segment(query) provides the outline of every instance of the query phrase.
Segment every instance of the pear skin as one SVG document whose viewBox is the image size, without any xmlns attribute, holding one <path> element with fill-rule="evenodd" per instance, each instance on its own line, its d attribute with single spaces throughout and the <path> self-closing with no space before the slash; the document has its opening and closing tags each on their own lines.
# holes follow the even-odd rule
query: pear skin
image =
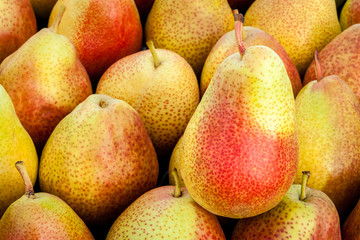
<svg viewBox="0 0 360 240">
<path fill-rule="evenodd" d="M 189 123 L 183 136 L 183 161 L 181 161 L 180 170 L 186 187 L 196 202 L 209 211 L 217 215 L 233 218 L 243 218 L 257 215 L 269 210 L 278 204 L 284 196 L 294 180 L 298 162 L 298 144 L 295 119 L 295 102 L 290 81 L 281 58 L 270 48 L 263 46 L 253 46 L 246 49 L 243 57 L 238 53 L 231 55 L 222 62 L 215 72 L 210 84 Z"/>
<path fill-rule="evenodd" d="M 203 65 L 212 47 L 221 36 L 234 28 L 233 21 L 233 14 L 227 0 L 198 0 L 194 1 L 182 0 L 155 0 L 154 4 L 147 19 L 145 27 L 145 35 L 146 41 L 153 40 L 155 45 L 159 48 L 167 49 L 177 53 L 186 59 L 193 68 L 196 74 L 200 76 Z"/>
<path fill-rule="evenodd" d="M 34 144 L 31 138 L 24 128 L 21 124 L 17 116 L 12 102 L 9 96 L 0 84 L 0 150 L 0 167 L 1 171 L 0 178 L 0 218 L 10 204 L 23 195 L 24 193 L 23 181 L 14 166 L 17 161 L 24 161 L 27 166 L 32 184 L 35 184 L 38 171 L 38 158 Z"/>
<path fill-rule="evenodd" d="M 249 8 L 245 15 L 245 25 L 258 28 L 266 32 L 271 35 L 280 42 L 289 55 L 299 72 L 300 76 L 304 75 L 307 68 L 313 58 L 313 54 L 315 50 L 320 50 L 326 46 L 334 37 L 341 33 L 341 28 L 338 19 L 336 6 L 334 0 L 257 0 Z"/>
<path fill-rule="evenodd" d="M 124 209 L 145 192 L 155 187 L 157 182 L 159 167 L 155 150 L 138 113 L 127 103 L 105 95 L 95 94 L 90 96 L 78 106 L 57 125 L 43 150 L 40 163 L 39 176 L 40 186 L 43 191 L 56 195 L 69 204 L 74 210 L 87 224 L 96 225 L 105 225 L 114 221 Z"/>
<path fill-rule="evenodd" d="M 345 222 L 342 227 L 342 239 L 345 240 L 356 240 L 360 239 L 360 202 L 359 200 L 356 206 L 352 211 L 351 213 L 347 218 Z"/>
<path fill-rule="evenodd" d="M 340 24 L 343 31 L 354 24 L 359 23 L 360 23 L 360 1 L 358 0 L 347 0 L 341 11 L 340 18 Z"/>
<path fill-rule="evenodd" d="M 31 0 L 31 4 L 34 10 L 35 14 L 38 18 L 46 19 L 48 18 L 50 14 L 52 9 L 57 1 L 58 0 Z"/>
<path fill-rule="evenodd" d="M 180 169 L 182 158 L 183 143 L 182 139 L 184 139 L 181 137 L 178 142 L 175 146 L 171 155 L 169 163 L 169 173 L 170 173 L 175 170 L 176 171 L 178 172 L 178 175 L 181 187 L 185 187 L 185 185 L 182 178 Z M 169 174 L 169 184 L 171 185 L 175 185 L 175 180 L 172 174 Z"/>
</svg>

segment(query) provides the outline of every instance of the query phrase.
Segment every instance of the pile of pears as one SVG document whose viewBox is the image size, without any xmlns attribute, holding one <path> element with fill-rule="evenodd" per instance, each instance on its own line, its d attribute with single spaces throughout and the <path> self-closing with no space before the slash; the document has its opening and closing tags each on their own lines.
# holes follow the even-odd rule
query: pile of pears
<svg viewBox="0 0 360 240">
<path fill-rule="evenodd" d="M 360 239 L 360 33 L 360 0 L 109 0 L 105 1 L 85 0 L 0 0 L 0 240 L 75 239 L 105 239 L 109 240 L 132 239 L 230 239 L 234 240 L 247 239 Z"/>
</svg>

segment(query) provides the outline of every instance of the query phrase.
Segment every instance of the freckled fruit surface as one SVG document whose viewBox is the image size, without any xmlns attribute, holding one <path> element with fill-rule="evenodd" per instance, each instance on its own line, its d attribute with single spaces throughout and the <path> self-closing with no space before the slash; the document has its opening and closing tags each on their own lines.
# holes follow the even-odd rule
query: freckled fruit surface
<svg viewBox="0 0 360 240">
<path fill-rule="evenodd" d="M 87 224 L 107 224 L 113 221 L 129 204 L 146 191 L 155 187 L 158 176 L 158 163 L 154 148 L 142 122 L 136 111 L 126 102 L 112 98 L 106 95 L 99 95 L 95 94 L 90 96 L 61 121 L 50 137 L 44 149 L 41 157 L 39 174 L 40 186 L 43 191 L 51 193 L 61 198 L 68 203 Z"/>
<path fill-rule="evenodd" d="M 196 202 L 209 211 L 217 215 L 234 218 L 242 218 L 257 215 L 270 209 L 280 202 L 294 180 L 298 162 L 298 145 L 295 120 L 295 102 L 290 81 L 283 63 L 278 55 L 268 47 L 262 46 L 254 46 L 246 49 L 242 61 L 238 52 L 225 59 L 216 71 L 209 86 L 188 125 L 182 139 L 184 146 L 180 170 L 186 187 Z"/>
<path fill-rule="evenodd" d="M 113 224 L 107 236 L 106 240 L 115 240 L 119 239 L 130 240 L 135 239 L 139 240 L 152 239 L 183 240 L 196 240 L 201 239 L 206 240 L 210 239 L 219 240 L 225 240 L 225 236 L 215 215 L 208 212 L 195 203 L 185 188 L 182 188 L 182 196 L 177 198 L 173 196 L 175 186 L 163 186 L 152 190 L 142 195 L 123 212 Z"/>
</svg>

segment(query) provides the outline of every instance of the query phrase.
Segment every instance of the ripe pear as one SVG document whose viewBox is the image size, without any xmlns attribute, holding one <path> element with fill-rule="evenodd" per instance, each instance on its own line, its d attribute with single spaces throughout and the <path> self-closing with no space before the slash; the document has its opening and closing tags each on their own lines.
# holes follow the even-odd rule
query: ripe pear
<svg viewBox="0 0 360 240">
<path fill-rule="evenodd" d="M 358 23 L 360 23 L 360 1 L 358 0 L 347 0 L 341 11 L 340 18 L 340 24 L 343 31 L 352 25 Z"/>
<path fill-rule="evenodd" d="M 301 239 L 324 240 L 341 240 L 339 215 L 331 199 L 324 193 L 318 190 L 306 187 L 306 180 L 304 179 L 302 185 L 293 184 L 282 200 L 276 207 L 267 212 L 255 217 L 244 219 L 240 219 L 233 232 L 231 240 L 270 239 L 289 239 L 297 240 Z M 304 172 L 305 176 L 309 172 Z"/>
<path fill-rule="evenodd" d="M 101 94 L 105 94 L 125 101 L 131 105 L 139 114 L 159 156 L 166 156 L 170 154 L 179 138 L 183 133 L 187 125 L 199 102 L 199 88 L 196 76 L 190 65 L 179 55 L 171 51 L 163 49 L 155 49 L 153 43 L 149 41 L 150 50 L 142 51 L 121 59 L 114 64 L 104 73 L 99 82 L 97 88 L 96 93 Z"/>
<path fill-rule="evenodd" d="M 282 60 L 286 68 L 287 72 L 292 84 L 294 96 L 301 90 L 302 86 L 301 80 L 298 72 L 295 66 L 286 52 L 280 43 L 270 35 L 259 29 L 253 27 L 245 26 L 242 32 L 242 38 L 245 48 L 252 46 L 259 45 L 263 45 L 269 47 L 275 51 L 279 56 Z M 201 76 L 200 85 L 201 95 L 203 95 L 207 88 L 214 73 L 217 68 L 225 58 L 237 52 L 238 48 L 235 37 L 235 31 L 233 30 L 228 32 L 221 37 L 213 47 L 205 62 L 202 72 Z"/>
<path fill-rule="evenodd" d="M 183 138 L 181 137 L 174 148 L 170 158 L 169 165 L 169 173 L 171 173 L 173 171 L 177 171 L 178 173 L 180 185 L 181 187 L 185 187 L 181 174 L 180 167 L 182 159 L 183 142 L 182 140 Z M 169 184 L 171 185 L 175 185 L 175 180 L 173 175 L 171 174 L 169 174 Z"/>
<path fill-rule="evenodd" d="M 311 62 L 313 58 L 313 54 L 315 50 L 320 50 L 324 47 L 335 37 L 342 32 L 340 26 L 338 19 L 336 6 L 334 0 L 256 0 L 250 7 L 246 13 L 245 18 L 245 25 L 259 28 L 271 35 L 280 42 L 287 52 L 297 68 L 301 76 L 303 76 L 308 66 Z"/>
<path fill-rule="evenodd" d="M 40 163 L 39 176 L 40 186 L 43 191 L 53 194 L 61 198 L 71 206 L 75 211 L 86 223 L 94 225 L 103 225 L 114 221 L 124 209 L 143 193 L 155 187 L 157 182 L 159 168 L 156 153 L 139 115 L 128 103 L 105 95 L 95 94 L 90 96 L 78 106 L 58 124 L 49 139 L 43 150 Z"/>
<path fill-rule="evenodd" d="M 347 218 L 345 222 L 342 227 L 342 239 L 345 240 L 356 240 L 360 239 L 360 202 L 359 200 L 356 206 Z"/>
<path fill-rule="evenodd" d="M 15 51 L 28 39 L 37 32 L 37 25 L 35 16 L 31 5 L 30 0 L 0 0 L 0 63 L 9 55 Z"/>
<path fill-rule="evenodd" d="M 323 77 L 320 65 L 316 58 L 317 68 L 317 81 L 312 81 L 303 88 L 296 99 L 296 112 L 298 128 L 299 144 L 299 166 L 296 177 L 295 183 L 301 183 L 301 169 L 309 169 L 314 175 L 314 179 L 309 185 L 309 187 L 323 191 L 331 198 L 338 210 L 341 217 L 348 214 L 352 210 L 360 196 L 360 105 L 355 95 L 347 83 L 339 77 L 335 75 Z"/>
<path fill-rule="evenodd" d="M 43 29 L 33 36 L 15 52 L 4 60 L 0 66 L 0 82 L 9 94 L 15 107 L 16 112 L 22 124 L 32 138 L 38 150 L 42 149 L 52 131 L 62 118 L 72 111 L 76 106 L 92 93 L 92 87 L 89 78 L 85 69 L 79 60 L 75 48 L 69 39 L 57 33 L 57 28 L 65 9 L 63 7 L 52 27 Z"/>
<path fill-rule="evenodd" d="M 177 53 L 186 59 L 193 68 L 196 74 L 200 76 L 203 65 L 212 47 L 221 36 L 227 32 L 233 29 L 233 14 L 227 0 L 199 0 L 195 1 L 181 0 L 155 0 L 154 4 L 147 19 L 145 27 L 145 34 L 146 40 L 153 40 L 155 45 L 160 48 L 171 50 Z"/>
<path fill-rule="evenodd" d="M 48 18 L 50 14 L 52 9 L 57 1 L 58 0 L 31 0 L 31 4 L 34 10 L 35 14 L 38 18 L 46 19 Z"/>
<path fill-rule="evenodd" d="M 345 30 L 328 44 L 324 49 L 319 52 L 319 59 L 321 63 L 322 72 L 324 76 L 334 75 L 338 76 L 348 83 L 351 88 L 357 97 L 358 100 L 360 100 L 360 70 L 358 66 L 360 65 L 360 53 L 358 49 L 360 48 L 360 24 L 355 24 Z M 307 70 L 303 81 L 304 85 L 312 81 L 317 79 L 315 72 L 315 62 L 313 61 Z"/>
<path fill-rule="evenodd" d="M 187 188 L 181 188 L 177 176 L 175 176 L 177 186 L 162 186 L 147 192 L 140 197 L 129 206 L 117 219 L 112 226 L 105 240 L 130 239 L 142 240 L 149 239 L 186 240 L 199 239 L 208 239 L 225 240 L 224 234 L 216 217 L 196 204 L 186 189 Z"/>
<path fill-rule="evenodd" d="M 290 81 L 281 58 L 271 49 L 265 46 L 252 46 L 245 50 L 239 38 L 239 53 L 235 53 L 224 60 L 216 70 L 207 90 L 189 122 L 182 139 L 184 145 L 180 170 L 186 187 L 193 198 L 197 203 L 209 211 L 217 215 L 233 218 L 242 218 L 254 216 L 269 210 L 280 202 L 293 182 L 298 164 L 298 144 L 295 117 L 295 102 Z M 241 36 L 241 22 L 237 19 L 235 28 L 236 36 Z"/>
<path fill-rule="evenodd" d="M 108 0 L 104 1 L 92 0 L 58 0 L 51 13 L 49 19 L 49 26 L 52 24 L 61 5 L 65 5 L 67 9 L 59 26 L 58 33 L 68 37 L 74 44 L 77 52 L 82 63 L 85 67 L 93 83 L 97 83 L 98 80 L 108 67 L 121 58 L 141 50 L 142 38 L 142 27 L 137 9 L 134 0 Z"/>
<path fill-rule="evenodd" d="M 35 185 L 38 169 L 38 158 L 34 144 L 31 138 L 21 124 L 17 116 L 12 102 L 9 96 L 4 89 L 0 84 L 0 162 L 0 190 L 0 218 L 9 205 L 23 195 L 23 182 L 20 176 L 16 172 L 14 165 L 17 161 L 23 160 L 27 164 L 31 181 Z"/>
<path fill-rule="evenodd" d="M 27 240 L 50 239 L 59 239 L 76 240 L 80 239 L 87 240 L 94 239 L 91 233 L 85 224 L 77 214 L 61 199 L 53 195 L 46 193 L 34 193 L 32 183 L 25 167 L 24 161 L 16 162 L 16 167 L 20 173 L 25 185 L 25 194 L 9 206 L 0 221 L 0 235 L 2 240 Z"/>
</svg>

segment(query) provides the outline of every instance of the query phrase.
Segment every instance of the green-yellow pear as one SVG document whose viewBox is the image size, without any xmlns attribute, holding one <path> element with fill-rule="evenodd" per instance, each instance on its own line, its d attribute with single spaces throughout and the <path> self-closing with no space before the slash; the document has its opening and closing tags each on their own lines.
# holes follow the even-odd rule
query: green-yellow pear
<svg viewBox="0 0 360 240">
<path fill-rule="evenodd" d="M 43 19 L 47 19 L 48 18 L 50 14 L 52 9 L 57 1 L 58 0 L 31 0 L 31 4 L 34 10 L 36 16 Z"/>
<path fill-rule="evenodd" d="M 175 146 L 171 155 L 169 163 L 169 173 L 171 173 L 173 171 L 177 171 L 178 173 L 180 184 L 181 187 L 184 187 L 185 185 L 181 176 L 181 173 L 180 168 L 182 156 L 183 143 L 182 139 L 184 139 L 181 137 Z M 175 185 L 175 180 L 173 175 L 171 174 L 169 174 L 169 181 L 170 185 Z"/>
<path fill-rule="evenodd" d="M 105 225 L 114 221 L 124 209 L 145 192 L 155 187 L 157 182 L 159 167 L 155 150 L 138 113 L 126 102 L 101 94 L 95 94 L 90 96 L 78 106 L 57 125 L 44 148 L 41 158 L 39 172 L 39 179 L 41 189 L 59 197 L 69 204 L 74 210 L 87 224 L 98 225 Z"/>
<path fill-rule="evenodd" d="M 337 208 L 341 217 L 346 215 L 354 208 L 360 196 L 360 105 L 355 95 L 347 83 L 339 77 L 335 75 L 323 77 L 321 68 L 316 54 L 315 60 L 316 64 L 317 80 L 312 81 L 305 86 L 298 95 L 296 99 L 296 111 L 299 141 L 299 166 L 296 177 L 295 183 L 301 183 L 301 169 L 308 169 L 314 174 L 314 179 L 309 183 L 309 187 L 320 190 L 327 194 L 332 200 Z"/>
<path fill-rule="evenodd" d="M 301 76 L 303 76 L 308 66 L 311 62 L 313 58 L 313 54 L 315 50 L 320 50 L 335 37 L 342 32 L 338 19 L 336 6 L 334 0 L 256 0 L 250 7 L 246 13 L 245 18 L 245 25 L 258 28 L 266 32 L 271 35 L 281 43 L 287 52 L 297 68 Z"/>
<path fill-rule="evenodd" d="M 239 51 L 225 59 L 216 70 L 207 90 L 190 120 L 183 136 L 183 156 L 180 166 L 180 171 L 186 187 L 193 198 L 197 203 L 209 211 L 217 215 L 234 218 L 244 218 L 260 214 L 276 206 L 282 199 L 294 180 L 298 162 L 298 143 L 295 118 L 295 102 L 291 84 L 285 67 L 280 57 L 270 48 L 263 46 L 253 46 L 245 49 L 241 40 L 241 23 L 236 14 L 235 32 L 238 37 Z"/>
<path fill-rule="evenodd" d="M 112 65 L 104 74 L 101 78 L 96 89 L 96 93 L 101 94 L 105 94 L 125 101 L 131 105 L 139 114 L 144 124 L 159 157 L 169 155 L 180 137 L 183 133 L 189 120 L 194 112 L 199 102 L 199 88 L 196 76 L 193 70 L 183 57 L 171 51 L 162 49 L 156 49 L 151 41 L 148 42 L 150 50 L 142 51 L 121 59 Z"/>
<path fill-rule="evenodd" d="M 292 185 L 281 202 L 274 208 L 267 212 L 255 217 L 244 219 L 240 219 L 234 230 L 231 240 L 249 240 L 272 239 L 282 239 L 297 240 L 301 239 L 308 240 L 341 240 L 340 225 L 339 215 L 331 199 L 324 193 L 318 190 L 306 187 L 307 180 L 309 172 L 305 171 L 302 179 L 302 185 Z"/>
<path fill-rule="evenodd" d="M 221 240 L 225 240 L 225 236 L 215 215 L 212 214 L 200 207 L 192 198 L 186 189 L 180 187 L 180 183 L 176 174 L 173 175 L 177 186 L 162 186 L 147 192 L 140 197 L 129 206 L 117 219 L 112 226 L 107 236 L 106 240 L 114 240 L 123 239 L 129 240 L 133 239 L 140 240 L 153 239 L 182 240 L 208 239 Z"/>
<path fill-rule="evenodd" d="M 21 124 L 17 116 L 12 102 L 9 96 L 4 89 L 0 84 L 0 190 L 0 218 L 10 204 L 23 195 L 23 181 L 13 165 L 18 161 L 22 160 L 27 164 L 30 178 L 33 184 L 35 184 L 38 170 L 38 158 L 34 144 L 28 133 L 26 131 Z"/>
<path fill-rule="evenodd" d="M 20 198 L 10 205 L 0 220 L 0 235 L 2 240 L 34 240 L 43 239 L 90 240 L 94 239 L 90 231 L 80 217 L 61 199 L 53 195 L 44 192 L 38 193 L 34 193 L 32 183 L 25 167 L 24 161 L 16 161 L 16 167 L 20 173 L 24 183 L 25 183 L 25 194 Z"/>
<path fill-rule="evenodd" d="M 198 0 L 194 1 L 182 0 L 155 0 L 152 8 L 148 16 L 145 27 L 145 34 L 146 40 L 153 40 L 155 45 L 160 48 L 174 51 L 186 59 L 193 68 L 196 74 L 200 75 L 204 63 L 211 49 L 218 39 L 224 34 L 233 29 L 233 14 L 227 0 Z"/>
<path fill-rule="evenodd" d="M 28 39 L 37 32 L 37 25 L 35 17 L 34 12 L 31 5 L 30 0 L 0 0 L 0 63 L 9 55 L 15 51 Z"/>
<path fill-rule="evenodd" d="M 81 102 L 92 93 L 92 86 L 86 71 L 79 59 L 73 45 L 69 39 L 57 33 L 57 28 L 64 12 L 66 8 L 62 8 L 53 25 L 49 28 L 44 28 L 27 41 L 15 52 L 4 60 L 0 66 L 0 84 L 2 84 L 10 96 L 15 107 L 18 116 L 22 124 L 32 138 L 37 148 L 41 150 L 53 130 L 60 120 L 69 113 Z"/>
</svg>

